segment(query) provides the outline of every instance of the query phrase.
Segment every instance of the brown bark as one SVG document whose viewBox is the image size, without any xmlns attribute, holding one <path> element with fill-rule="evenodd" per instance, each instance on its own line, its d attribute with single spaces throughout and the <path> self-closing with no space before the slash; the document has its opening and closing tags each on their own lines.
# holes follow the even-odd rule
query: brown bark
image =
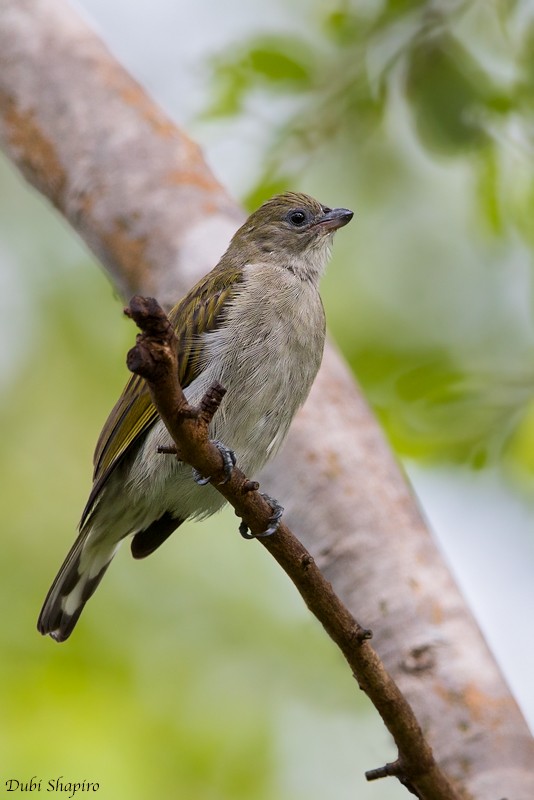
<svg viewBox="0 0 534 800">
<path fill-rule="evenodd" d="M 534 795 L 534 741 L 424 522 L 413 497 L 356 385 L 331 345 L 311 396 L 292 427 L 285 449 L 262 476 L 263 486 L 286 506 L 285 519 L 310 550 L 339 595 L 365 626 L 373 629 L 377 651 L 411 703 L 441 765 L 475 800 L 530 800 Z M 213 178 L 196 147 L 148 98 L 63 0 L 0 0 L 0 142 L 26 177 L 56 205 L 96 253 L 125 297 L 138 293 L 155 295 L 167 306 L 214 264 L 242 217 L 240 211 Z"/>
</svg>

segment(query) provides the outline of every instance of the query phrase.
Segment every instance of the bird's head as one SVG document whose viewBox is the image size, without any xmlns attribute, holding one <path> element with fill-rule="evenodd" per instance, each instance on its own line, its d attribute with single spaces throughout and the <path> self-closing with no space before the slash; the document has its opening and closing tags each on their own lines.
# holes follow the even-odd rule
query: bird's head
<svg viewBox="0 0 534 800">
<path fill-rule="evenodd" d="M 328 208 L 306 194 L 288 192 L 272 197 L 251 215 L 233 237 L 228 253 L 241 261 L 242 265 L 246 263 L 273 262 L 292 271 L 303 279 L 318 280 L 325 268 L 329 253 L 333 235 L 337 229 L 347 224 L 353 218 L 353 212 L 345 208 Z"/>
</svg>

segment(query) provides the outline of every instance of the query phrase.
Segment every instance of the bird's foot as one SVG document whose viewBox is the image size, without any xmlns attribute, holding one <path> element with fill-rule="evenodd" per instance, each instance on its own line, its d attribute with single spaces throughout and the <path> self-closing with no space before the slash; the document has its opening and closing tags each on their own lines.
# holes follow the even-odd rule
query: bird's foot
<svg viewBox="0 0 534 800">
<path fill-rule="evenodd" d="M 227 483 L 230 479 L 237 460 L 234 452 L 218 440 L 212 440 L 212 444 L 216 446 L 220 453 L 223 460 L 223 465 L 225 477 L 221 484 Z M 195 469 L 193 469 L 193 478 L 198 485 L 203 486 L 211 482 L 211 477 L 204 477 Z"/>
<path fill-rule="evenodd" d="M 249 533 L 249 527 L 242 521 L 239 527 L 239 531 L 242 537 L 246 539 L 264 538 L 272 535 L 278 530 L 280 522 L 284 509 L 275 499 L 268 495 L 260 492 L 260 494 L 267 502 L 271 506 L 272 514 L 269 518 L 269 524 L 267 528 L 263 533 L 256 534 Z"/>
</svg>

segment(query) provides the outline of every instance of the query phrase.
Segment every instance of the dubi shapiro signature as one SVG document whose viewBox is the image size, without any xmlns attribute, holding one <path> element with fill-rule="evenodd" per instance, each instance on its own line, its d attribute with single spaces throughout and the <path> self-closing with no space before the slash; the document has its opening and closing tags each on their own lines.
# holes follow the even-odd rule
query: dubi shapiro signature
<svg viewBox="0 0 534 800">
<path fill-rule="evenodd" d="M 1 781 L 0 786 L 3 784 L 6 792 L 63 792 L 67 798 L 74 798 L 78 792 L 97 792 L 100 787 L 100 783 L 86 780 L 78 781 L 68 780 L 63 776 L 47 779 L 33 776 L 28 780 L 21 780 L 17 778 L 8 778 Z"/>
</svg>

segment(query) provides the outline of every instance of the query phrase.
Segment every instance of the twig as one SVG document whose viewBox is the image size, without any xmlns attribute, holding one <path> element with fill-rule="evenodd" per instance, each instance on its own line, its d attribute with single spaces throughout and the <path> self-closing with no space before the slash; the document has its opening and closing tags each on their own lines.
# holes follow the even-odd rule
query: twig
<svg viewBox="0 0 534 800">
<path fill-rule="evenodd" d="M 258 539 L 281 566 L 296 586 L 308 607 L 343 653 L 360 687 L 372 701 L 395 741 L 399 755 L 396 763 L 367 773 L 368 780 L 393 774 L 422 800 L 456 800 L 458 796 L 436 763 L 412 710 L 369 643 L 372 634 L 358 623 L 342 603 L 316 565 L 311 555 L 282 521 L 275 535 Z M 224 395 L 224 388 L 217 384 L 211 387 L 197 408 L 189 406 L 179 383 L 176 338 L 166 315 L 154 299 L 134 297 L 125 312 L 141 329 L 136 345 L 128 354 L 127 364 L 130 370 L 146 379 L 153 401 L 176 446 L 180 459 L 194 467 L 200 474 L 212 476 L 212 483 L 231 504 L 253 534 L 259 534 L 267 528 L 273 510 L 257 490 L 258 484 L 248 479 L 237 466 L 227 481 L 219 451 L 209 439 L 209 425 Z"/>
</svg>

